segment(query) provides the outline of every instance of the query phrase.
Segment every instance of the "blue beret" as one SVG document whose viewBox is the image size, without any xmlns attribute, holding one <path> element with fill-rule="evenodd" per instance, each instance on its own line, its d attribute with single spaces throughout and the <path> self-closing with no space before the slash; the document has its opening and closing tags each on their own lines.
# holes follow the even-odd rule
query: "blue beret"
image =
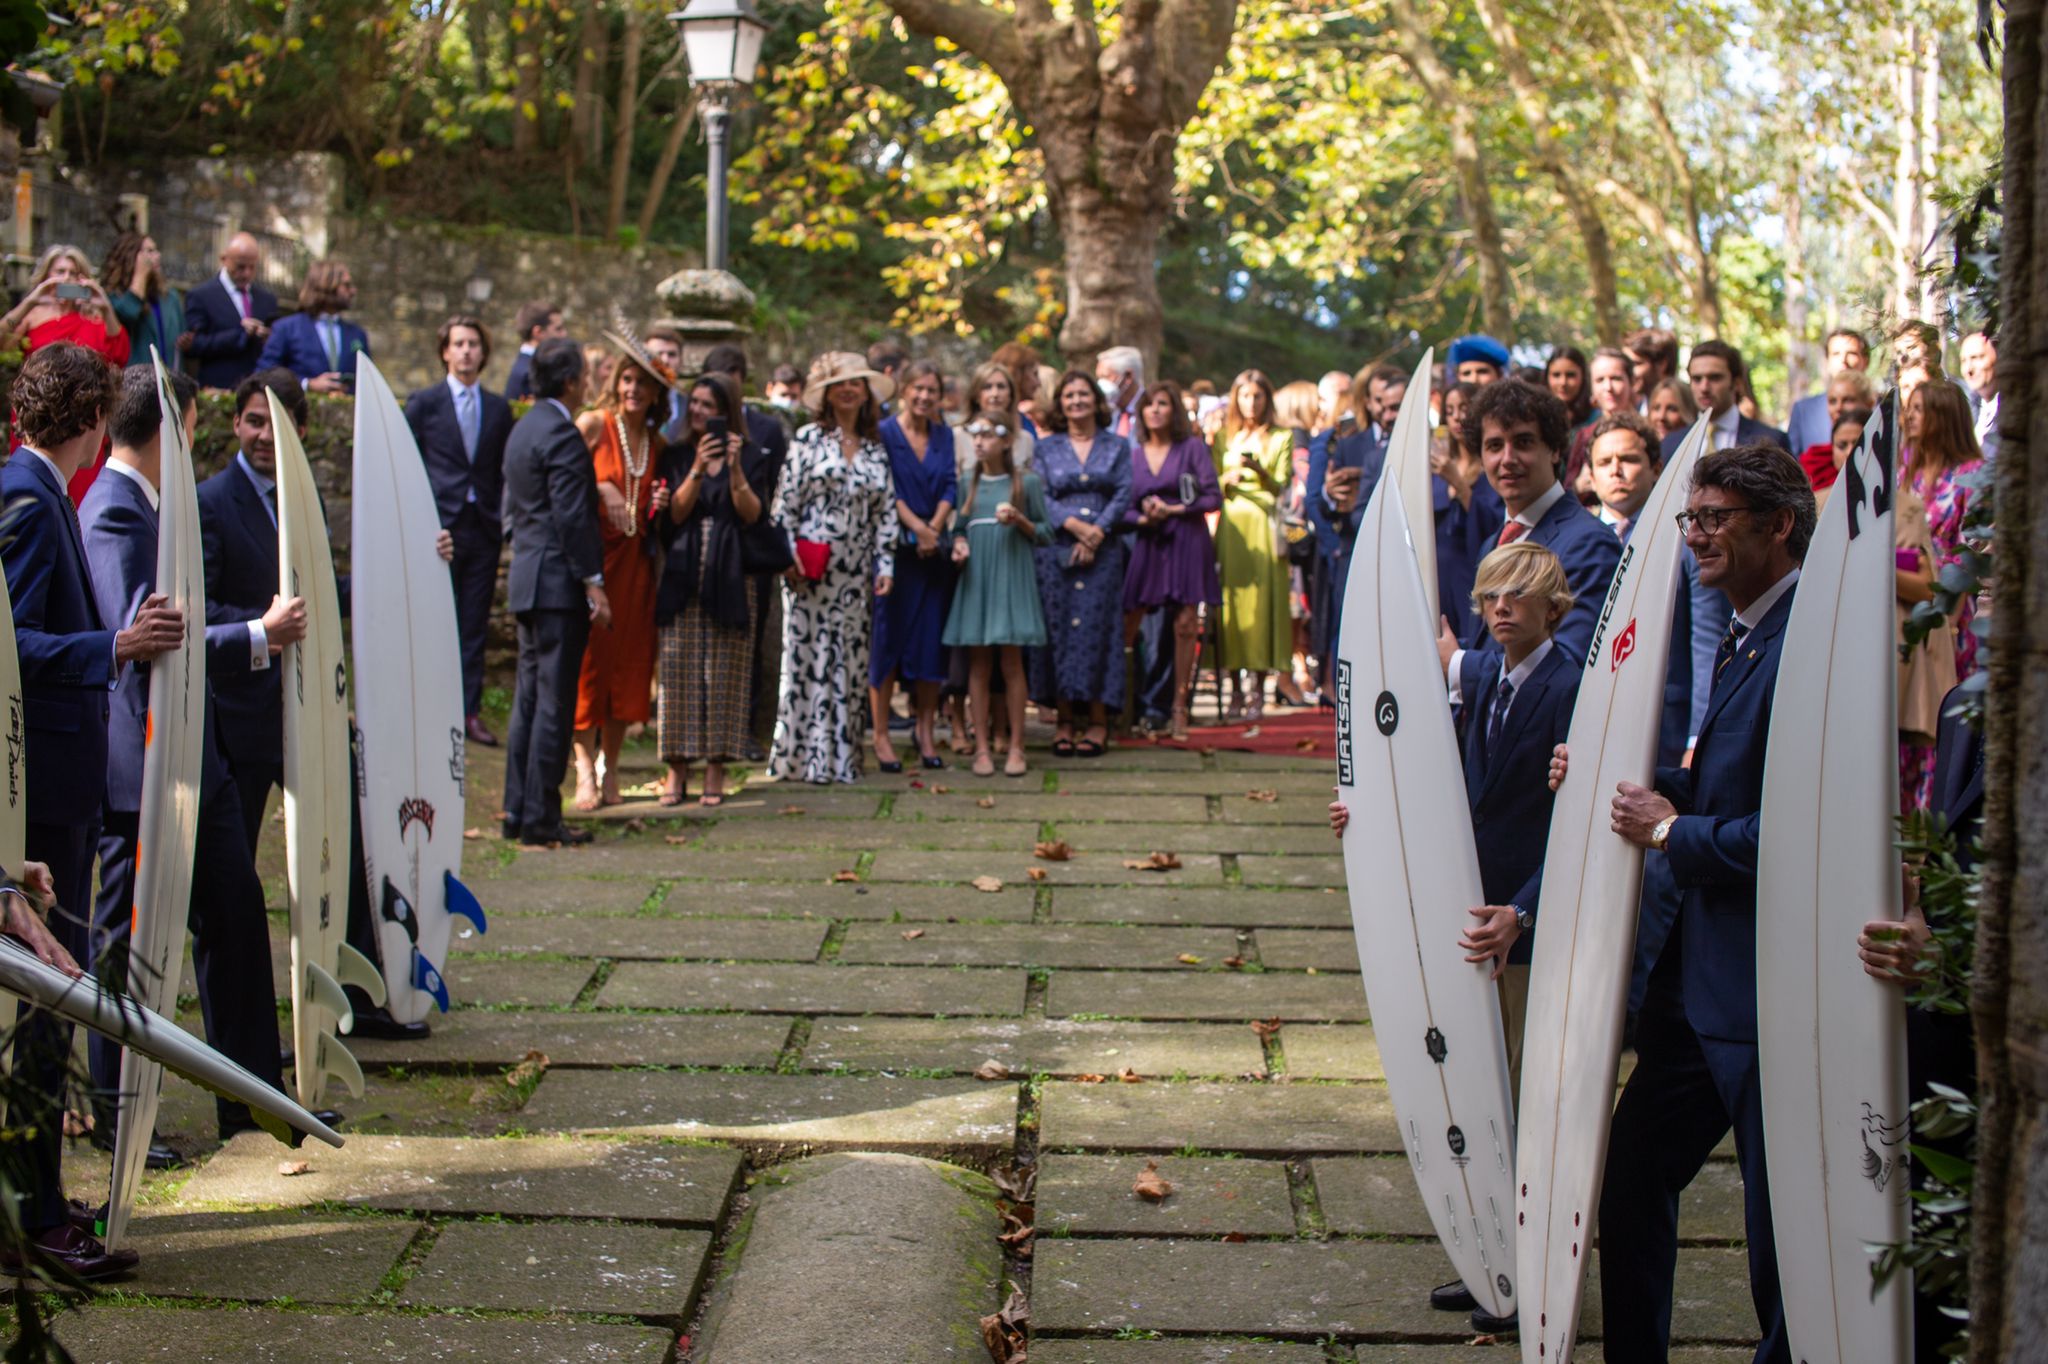
<svg viewBox="0 0 2048 1364">
<path fill-rule="evenodd" d="M 1458 367 L 1466 361 L 1480 361 L 1490 364 L 1505 373 L 1510 359 L 1509 350 L 1500 342 L 1488 336 L 1476 334 L 1458 338 L 1449 349 L 1448 363 L 1454 379 Z"/>
</svg>

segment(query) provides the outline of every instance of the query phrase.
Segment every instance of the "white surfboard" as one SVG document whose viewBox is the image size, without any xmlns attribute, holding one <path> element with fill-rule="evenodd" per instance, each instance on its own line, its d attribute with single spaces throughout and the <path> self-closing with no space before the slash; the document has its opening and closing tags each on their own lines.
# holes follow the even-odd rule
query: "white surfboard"
<svg viewBox="0 0 2048 1364">
<path fill-rule="evenodd" d="M 289 1097 L 170 1020 L 138 1003 L 132 996 L 106 991 L 90 973 L 75 979 L 38 960 L 26 947 L 10 939 L 0 939 L 0 991 L 46 1009 L 71 1023 L 104 1035 L 123 1046 L 128 1054 L 148 1057 L 151 1063 L 229 1099 L 247 1105 L 256 1121 L 280 1140 L 289 1142 L 294 1128 L 339 1149 L 344 1139 Z"/>
<path fill-rule="evenodd" d="M 486 927 L 482 910 L 460 879 L 464 811 L 465 719 L 452 581 L 435 548 L 440 526 L 431 486 L 414 439 L 391 389 L 367 355 L 358 354 L 352 516 L 354 681 L 363 784 L 358 794 L 368 884 L 390 1014 L 401 1023 L 421 1022 L 434 1005 L 445 1011 L 450 1001 L 444 977 L 452 913 L 468 918 L 481 933 Z"/>
<path fill-rule="evenodd" d="M 1383 476 L 1367 505 L 1347 579 L 1336 670 L 1339 796 L 1351 809 L 1342 844 L 1361 968 L 1391 1098 L 1415 1179 L 1447 1256 L 1483 1309 L 1500 1317 L 1515 1313 L 1519 1294 L 1512 1222 L 1514 1150 L 1512 1095 L 1498 994 L 1487 966 L 1467 963 L 1457 943 L 1473 908 L 1485 904 L 1455 733 L 1400 486 Z M 1391 447 L 1426 431 L 1427 359 L 1402 404 Z"/>
<path fill-rule="evenodd" d="M 1673 519 L 1687 502 L 1693 465 L 1711 436 L 1703 417 L 1666 465 L 1625 546 L 1590 644 L 1568 735 L 1570 772 L 1556 795 L 1546 849 L 1539 944 L 1533 955 L 1524 1036 L 1517 1177 L 1518 1258 L 1525 1288 L 1519 1329 L 1524 1364 L 1563 1364 L 1572 1357 L 1608 1141 L 1637 920 L 1643 852 L 1611 831 L 1610 806 L 1619 781 L 1648 785 L 1653 777 L 1683 538 Z"/>
<path fill-rule="evenodd" d="M 1393 476 L 1399 488 L 1434 639 L 1441 610 L 1435 539 L 1435 504 L 1430 459 L 1432 432 L 1426 420 L 1419 420 L 1406 429 L 1398 421 L 1390 437 L 1382 478 Z M 1427 396 L 1433 365 L 1434 347 L 1426 350 L 1408 389 L 1420 389 Z"/>
<path fill-rule="evenodd" d="M 4 567 L 0 567 L 0 724 L 5 726 L 0 738 L 5 748 L 4 780 L 0 780 L 0 866 L 9 876 L 20 877 L 25 859 L 26 796 L 25 721 L 23 695 L 10 592 L 6 583 Z M 6 534 L 4 515 L 0 515 L 0 537 Z"/>
<path fill-rule="evenodd" d="M 1892 442 L 1880 408 L 1827 501 L 1805 561 L 1785 631 L 1800 644 L 1782 653 L 1767 746 L 1758 878 L 1757 973 L 1761 1086 L 1771 1203 L 1787 1331 L 1794 1358 L 1809 1364 L 1902 1364 L 1911 1357 L 1912 1278 L 1901 1272 L 1873 1295 L 1871 1246 L 1907 1240 L 1909 1130 L 1902 989 L 1866 976 L 1852 946 L 1865 921 L 1901 917 L 1901 885 L 1892 829 L 1898 798 Z"/>
<path fill-rule="evenodd" d="M 184 643 L 149 663 L 149 698 L 135 861 L 129 973 L 130 992 L 146 1009 L 163 1014 L 174 1001 L 186 942 L 204 741 L 206 604 L 196 484 L 180 406 L 171 390 L 160 356 L 154 358 L 162 425 L 156 587 L 184 617 Z M 110 1250 L 121 1243 L 152 1142 L 162 1080 L 162 1063 L 136 1049 L 124 1051 L 105 1240 Z"/>
<path fill-rule="evenodd" d="M 308 626 L 305 640 L 283 648 L 283 803 L 286 827 L 286 865 L 290 918 L 291 980 L 296 1093 L 302 1105 L 318 1108 L 332 1075 L 359 1099 L 364 1090 L 360 1067 L 335 1036 L 353 1023 L 343 984 L 360 986 L 379 1005 L 386 996 L 381 972 L 344 940 L 347 923 L 351 797 L 346 675 L 339 599 L 322 504 L 293 419 L 272 394 L 269 407 L 275 440 L 281 596 L 304 599 Z"/>
</svg>

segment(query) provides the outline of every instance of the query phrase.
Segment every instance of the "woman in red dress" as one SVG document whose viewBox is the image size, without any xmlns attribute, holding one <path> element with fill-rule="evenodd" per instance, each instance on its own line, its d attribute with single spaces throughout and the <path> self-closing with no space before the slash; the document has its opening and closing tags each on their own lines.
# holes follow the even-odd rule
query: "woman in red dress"
<svg viewBox="0 0 2048 1364">
<path fill-rule="evenodd" d="M 0 351 L 20 342 L 24 358 L 35 350 L 56 342 L 74 342 L 98 353 L 119 369 L 130 359 L 130 341 L 85 254 L 75 246 L 60 244 L 49 247 L 40 257 L 28 291 L 17 306 L 0 319 Z M 106 455 L 104 441 L 99 456 L 82 467 L 72 478 L 68 490 L 75 505 L 82 500 Z"/>
<path fill-rule="evenodd" d="M 578 783 L 573 803 L 583 811 L 621 802 L 617 765 L 626 727 L 649 720 L 658 641 L 655 613 L 659 576 L 658 549 L 648 533 L 651 515 L 665 508 L 671 491 L 656 474 L 664 444 L 658 432 L 668 413 L 667 393 L 676 386 L 673 375 L 634 341 L 608 332 L 605 336 L 622 353 L 595 405 L 575 420 L 592 454 L 599 495 L 599 523 L 604 544 L 603 583 L 612 608 L 611 628 L 593 630 L 583 655 L 573 736 Z"/>
</svg>

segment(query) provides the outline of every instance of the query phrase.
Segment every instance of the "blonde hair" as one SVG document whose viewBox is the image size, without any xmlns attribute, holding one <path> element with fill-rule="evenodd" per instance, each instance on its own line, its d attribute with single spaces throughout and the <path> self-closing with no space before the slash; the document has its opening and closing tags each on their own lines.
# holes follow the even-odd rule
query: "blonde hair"
<svg viewBox="0 0 2048 1364">
<path fill-rule="evenodd" d="M 1320 409 L 1320 396 L 1315 384 L 1304 380 L 1297 380 L 1287 384 L 1274 395 L 1273 407 L 1277 425 L 1306 432 L 1315 430 Z"/>
<path fill-rule="evenodd" d="M 98 273 L 82 249 L 74 245 L 60 243 L 48 247 L 39 258 L 30 282 L 30 290 L 40 285 L 48 278 L 51 268 L 59 258 L 70 258 L 81 281 L 96 278 Z"/>
<path fill-rule="evenodd" d="M 1546 546 L 1525 540 L 1519 540 L 1497 548 L 1486 555 L 1477 568 L 1471 599 L 1475 606 L 1483 607 L 1485 596 L 1508 591 L 1545 598 L 1559 621 L 1570 610 L 1575 600 L 1564 570 L 1556 554 Z"/>
</svg>

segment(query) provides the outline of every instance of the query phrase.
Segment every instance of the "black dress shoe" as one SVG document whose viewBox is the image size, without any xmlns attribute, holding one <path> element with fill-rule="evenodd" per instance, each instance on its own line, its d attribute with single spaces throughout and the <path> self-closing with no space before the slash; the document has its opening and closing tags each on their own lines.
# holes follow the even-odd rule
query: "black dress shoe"
<svg viewBox="0 0 2048 1364">
<path fill-rule="evenodd" d="M 1471 1312 L 1477 1310 L 1477 1301 L 1462 1280 L 1456 1280 L 1433 1288 L 1430 1293 L 1430 1305 L 1434 1310 L 1449 1312 Z"/>
<path fill-rule="evenodd" d="M 483 722 L 480 716 L 470 716 L 466 722 L 466 734 L 469 741 L 481 746 L 494 748 L 499 746 L 499 739 Z"/>
<path fill-rule="evenodd" d="M 94 1208 L 77 1199 L 68 1199 L 66 1213 L 68 1224 L 91 1237 L 98 1234 L 101 1221 L 107 1212 L 106 1205 Z"/>
<path fill-rule="evenodd" d="M 1497 1335 L 1518 1333 L 1518 1313 L 1511 1313 L 1501 1317 L 1494 1316 L 1483 1309 L 1475 1307 L 1471 1314 L 1471 1323 L 1474 1330 L 1481 1334 Z"/>
<path fill-rule="evenodd" d="M 521 838 L 521 826 L 513 820 L 507 819 L 502 822 L 501 833 L 506 842 L 518 842 Z"/>
<path fill-rule="evenodd" d="M 552 845 L 573 846 L 587 844 L 593 841 L 594 835 L 590 830 L 559 822 L 553 829 L 542 829 L 526 828 L 521 830 L 519 842 L 524 846 L 541 847 Z"/>
<path fill-rule="evenodd" d="M 152 1141 L 148 1147 L 145 1162 L 146 1170 L 161 1171 L 180 1167 L 186 1163 L 184 1158 L 178 1151 L 161 1142 Z M 111 1124 L 103 1124 L 95 1127 L 90 1139 L 92 1146 L 105 1153 L 112 1154 L 115 1147 L 114 1129 Z"/>
<path fill-rule="evenodd" d="M 338 1129 L 346 1120 L 345 1115 L 337 1110 L 323 1108 L 312 1112 L 314 1118 L 330 1128 Z"/>
<path fill-rule="evenodd" d="M 132 1271 L 140 1261 L 137 1252 L 127 1248 L 110 1252 L 93 1235 L 68 1222 L 34 1236 L 33 1243 L 40 1253 L 83 1281 L 96 1282 L 120 1276 Z M 11 1252 L 0 1253 L 0 1272 L 19 1276 L 26 1267 L 23 1257 Z"/>
<path fill-rule="evenodd" d="M 349 1036 L 353 1038 L 396 1041 L 423 1041 L 432 1034 L 427 1022 L 399 1023 L 382 1009 L 369 1011 L 357 1012 Z"/>
</svg>

